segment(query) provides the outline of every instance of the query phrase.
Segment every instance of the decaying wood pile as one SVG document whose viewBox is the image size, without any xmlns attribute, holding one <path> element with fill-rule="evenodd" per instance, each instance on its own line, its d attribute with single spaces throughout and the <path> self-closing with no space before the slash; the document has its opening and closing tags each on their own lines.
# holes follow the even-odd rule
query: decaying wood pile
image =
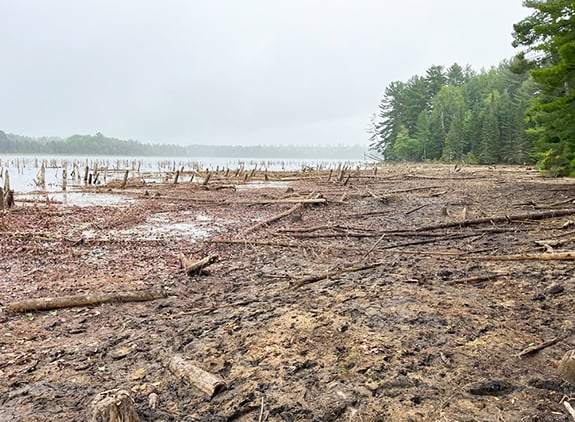
<svg viewBox="0 0 575 422">
<path fill-rule="evenodd" d="M 367 171 L 347 170 L 288 173 L 221 171 L 190 176 L 181 171 L 165 176 L 165 183 L 144 183 L 128 178 L 106 186 L 87 186 L 86 191 L 122 195 L 124 205 L 79 207 L 43 202 L 19 202 L 16 191 L 14 207 L 1 209 L 0 242 L 0 420 L 29 421 L 61 420 L 218 421 L 347 420 L 370 421 L 571 421 L 572 417 L 574 328 L 575 256 L 575 180 L 544 178 L 532 169 L 521 167 L 467 167 L 395 165 Z"/>
</svg>

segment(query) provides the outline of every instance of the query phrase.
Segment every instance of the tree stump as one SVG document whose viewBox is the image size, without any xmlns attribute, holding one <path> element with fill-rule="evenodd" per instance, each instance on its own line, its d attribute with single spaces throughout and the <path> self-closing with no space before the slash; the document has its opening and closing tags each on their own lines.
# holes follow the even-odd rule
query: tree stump
<svg viewBox="0 0 575 422">
<path fill-rule="evenodd" d="M 114 389 L 103 392 L 96 395 L 92 402 L 92 415 L 91 422 L 139 422 L 133 399 L 127 391 L 118 389 Z"/>
</svg>

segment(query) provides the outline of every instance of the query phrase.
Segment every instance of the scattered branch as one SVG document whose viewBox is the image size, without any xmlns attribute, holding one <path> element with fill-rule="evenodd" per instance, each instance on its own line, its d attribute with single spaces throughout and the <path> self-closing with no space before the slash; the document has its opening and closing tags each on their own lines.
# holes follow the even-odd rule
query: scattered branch
<svg viewBox="0 0 575 422">
<path fill-rule="evenodd" d="M 302 204 L 298 202 L 298 204 L 288 210 L 258 223 L 244 230 L 244 234 L 254 231 L 260 228 L 268 225 L 290 215 L 294 213 L 302 208 Z"/>
<path fill-rule="evenodd" d="M 534 260 L 575 260 L 575 251 L 570 251 L 568 252 L 549 253 L 533 254 L 502 255 L 491 256 L 487 256 L 473 257 L 475 259 L 485 261 L 511 261 Z"/>
<path fill-rule="evenodd" d="M 551 210 L 539 212 L 519 214 L 515 215 L 495 216 L 464 220 L 459 221 L 419 227 L 411 230 L 405 230 L 408 231 L 417 232 L 434 230 L 455 227 L 463 227 L 491 223 L 536 220 L 566 216 L 575 214 L 575 209 L 564 209 L 562 210 Z"/>
<path fill-rule="evenodd" d="M 557 337 L 553 339 L 539 344 L 528 347 L 517 354 L 516 357 L 522 358 L 523 357 L 534 354 L 546 348 L 556 344 L 557 343 L 563 338 L 561 337 Z"/>
<path fill-rule="evenodd" d="M 14 302 L 8 305 L 8 310 L 14 312 L 22 312 L 41 311 L 65 308 L 94 305 L 106 303 L 117 303 L 136 302 L 151 301 L 166 298 L 167 294 L 160 291 L 137 291 L 133 292 L 121 292 L 87 295 L 77 295 L 57 297 L 49 297 L 23 300 Z"/>
<path fill-rule="evenodd" d="M 200 272 L 206 267 L 218 261 L 218 256 L 215 255 L 209 256 L 197 261 L 193 261 L 186 257 L 182 254 L 180 257 L 182 267 L 187 275 L 190 276 Z"/>
<path fill-rule="evenodd" d="M 378 262 L 367 264 L 361 264 L 356 266 L 335 270 L 320 274 L 304 277 L 297 280 L 294 283 L 291 287 L 296 288 L 302 287 L 303 285 L 312 283 L 326 279 L 330 277 L 352 272 L 356 272 L 377 267 L 383 265 L 385 262 Z"/>
</svg>

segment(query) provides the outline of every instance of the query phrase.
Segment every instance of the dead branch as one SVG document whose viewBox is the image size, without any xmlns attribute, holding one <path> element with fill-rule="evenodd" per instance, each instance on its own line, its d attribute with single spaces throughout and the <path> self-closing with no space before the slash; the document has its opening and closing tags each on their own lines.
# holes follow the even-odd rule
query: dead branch
<svg viewBox="0 0 575 422">
<path fill-rule="evenodd" d="M 244 230 L 244 234 L 254 231 L 260 228 L 268 225 L 290 215 L 294 213 L 302 208 L 302 204 L 298 202 L 298 204 L 286 211 L 276 215 L 268 219 L 258 223 Z"/>
<path fill-rule="evenodd" d="M 365 254 L 363 257 L 364 258 L 365 258 L 375 249 L 378 244 L 382 241 L 386 234 L 384 232 L 379 238 Z"/>
<path fill-rule="evenodd" d="M 323 280 L 327 278 L 347 273 L 360 271 L 377 267 L 383 265 L 385 262 L 378 262 L 367 264 L 362 264 L 351 267 L 335 270 L 329 271 L 325 273 L 314 275 L 309 276 L 301 278 L 295 281 L 291 288 L 298 288 L 303 286 L 303 285 L 312 283 Z"/>
<path fill-rule="evenodd" d="M 267 241 L 256 240 L 240 239 L 221 239 L 213 238 L 211 239 L 199 239 L 198 241 L 206 243 L 225 244 L 237 244 L 247 246 L 269 246 L 276 247 L 299 248 L 317 248 L 317 245 L 304 245 L 300 243 L 289 242 Z"/>
<path fill-rule="evenodd" d="M 78 295 L 55 297 L 49 297 L 23 300 L 14 302 L 8 305 L 8 310 L 14 312 L 23 312 L 40 311 L 74 307 L 95 305 L 106 303 L 120 303 L 149 301 L 166 298 L 167 294 L 158 290 L 152 291 L 146 291 L 122 292 L 107 293 L 90 295 Z"/>
<path fill-rule="evenodd" d="M 417 211 L 430 205 L 431 204 L 424 204 L 422 205 L 421 205 L 411 209 L 404 213 L 406 216 L 411 214 Z"/>
<path fill-rule="evenodd" d="M 451 235 L 436 237 L 429 239 L 420 240 L 394 244 L 384 246 L 379 248 L 379 250 L 388 249 L 400 248 L 401 247 L 418 245 L 425 244 L 433 243 L 442 241 L 451 240 L 463 239 L 465 238 L 482 236 L 481 234 L 471 233 L 472 234 Z M 426 253 L 425 251 L 421 253 Z"/>
<path fill-rule="evenodd" d="M 563 337 L 556 337 L 556 338 L 544 342 L 539 344 L 528 347 L 517 354 L 516 357 L 517 357 L 521 358 L 538 352 L 559 342 L 562 338 Z"/>
<path fill-rule="evenodd" d="M 370 229 L 362 228 L 356 228 L 352 227 L 333 224 L 329 224 L 327 225 L 323 225 L 310 227 L 292 228 L 277 229 L 277 233 L 309 233 L 317 231 L 326 230 L 336 230 L 342 231 L 347 230 L 366 231 L 370 232 L 374 230 Z"/>
<path fill-rule="evenodd" d="M 416 232 L 435 230 L 454 227 L 463 227 L 490 223 L 522 221 L 531 220 L 538 220 L 566 216 L 575 214 L 575 209 L 564 209 L 562 210 L 550 210 L 546 211 L 513 215 L 497 216 L 463 220 L 455 222 L 444 223 L 433 225 L 424 226 L 410 230 Z"/>
<path fill-rule="evenodd" d="M 202 259 L 197 261 L 193 261 L 188 258 L 182 254 L 180 257 L 182 267 L 187 275 L 190 276 L 200 272 L 206 267 L 218 261 L 218 256 L 214 255 L 208 256 Z"/>
<path fill-rule="evenodd" d="M 532 254 L 525 254 L 507 255 L 487 256 L 473 257 L 473 259 L 481 260 L 486 261 L 511 261 L 534 260 L 575 260 L 575 251 L 571 251 L 567 252 L 550 253 Z"/>
<path fill-rule="evenodd" d="M 168 368 L 176 377 L 183 379 L 190 384 L 205 393 L 211 398 L 219 392 L 227 388 L 227 386 L 223 379 L 218 376 L 204 370 L 193 364 L 183 357 L 179 355 L 175 355 L 168 362 Z"/>
<path fill-rule="evenodd" d="M 384 193 L 389 195 L 392 194 L 406 193 L 420 190 L 435 189 L 441 188 L 444 186 L 440 186 L 434 185 L 435 186 L 417 187 L 411 188 L 386 192 Z"/>
<path fill-rule="evenodd" d="M 337 233 L 295 233 L 290 235 L 291 237 L 298 238 L 326 238 L 345 237 L 352 238 L 350 237 L 357 238 L 371 238 L 379 236 L 377 233 L 368 233 L 346 232 L 339 232 Z"/>
</svg>

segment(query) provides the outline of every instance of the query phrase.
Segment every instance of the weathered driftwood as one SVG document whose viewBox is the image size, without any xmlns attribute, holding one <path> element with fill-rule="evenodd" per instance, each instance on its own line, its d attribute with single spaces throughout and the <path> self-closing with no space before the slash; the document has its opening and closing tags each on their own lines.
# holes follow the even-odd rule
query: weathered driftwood
<svg viewBox="0 0 575 422">
<path fill-rule="evenodd" d="M 575 209 L 564 209 L 560 210 L 550 210 L 538 212 L 499 216 L 485 217 L 458 221 L 425 226 L 403 231 L 411 231 L 415 232 L 435 230 L 454 227 L 463 227 L 491 223 L 536 220 L 566 216 L 575 214 Z"/>
<path fill-rule="evenodd" d="M 302 208 L 302 204 L 298 202 L 298 204 L 288 210 L 276 215 L 272 216 L 272 217 L 251 226 L 244 230 L 244 234 L 254 231 L 260 228 L 268 225 L 290 215 L 294 213 Z"/>
<path fill-rule="evenodd" d="M 139 422 L 139 419 L 135 409 L 134 401 L 127 391 L 118 389 L 114 389 L 97 394 L 92 403 L 92 411 L 91 422 Z"/>
<path fill-rule="evenodd" d="M 49 297 L 23 300 L 14 302 L 8 305 L 8 310 L 14 312 L 23 312 L 40 311 L 73 307 L 94 305 L 106 303 L 120 303 L 150 301 L 165 298 L 167 297 L 166 293 L 157 290 L 151 291 L 120 292 L 108 293 L 89 295 L 78 295 L 55 297 Z"/>
<path fill-rule="evenodd" d="M 218 256 L 214 255 L 208 256 L 200 260 L 196 261 L 191 260 L 183 255 L 181 255 L 181 261 L 182 267 L 186 273 L 186 274 L 190 276 L 199 273 L 203 269 L 208 266 L 214 263 L 218 260 Z"/>
<path fill-rule="evenodd" d="M 356 266 L 339 269 L 326 272 L 301 278 L 295 281 L 291 287 L 292 288 L 298 288 L 303 286 L 303 285 L 312 283 L 323 280 L 327 278 L 347 273 L 360 271 L 373 268 L 380 266 L 384 264 L 384 262 L 375 262 L 373 263 L 356 265 Z"/>
<path fill-rule="evenodd" d="M 208 395 L 210 398 L 227 388 L 227 385 L 222 378 L 206 371 L 193 364 L 182 356 L 180 355 L 173 355 L 168 362 L 168 368 L 176 377 L 183 379 L 188 383 L 197 388 Z"/>
<path fill-rule="evenodd" d="M 556 344 L 557 343 L 563 338 L 561 337 L 556 337 L 556 338 L 531 346 L 528 347 L 523 350 L 516 355 L 518 357 L 523 357 L 534 354 L 546 348 Z"/>
<path fill-rule="evenodd" d="M 532 254 L 503 255 L 474 257 L 474 259 L 488 261 L 511 261 L 534 260 L 575 260 L 575 251 L 571 251 L 567 252 L 548 253 Z"/>
</svg>

